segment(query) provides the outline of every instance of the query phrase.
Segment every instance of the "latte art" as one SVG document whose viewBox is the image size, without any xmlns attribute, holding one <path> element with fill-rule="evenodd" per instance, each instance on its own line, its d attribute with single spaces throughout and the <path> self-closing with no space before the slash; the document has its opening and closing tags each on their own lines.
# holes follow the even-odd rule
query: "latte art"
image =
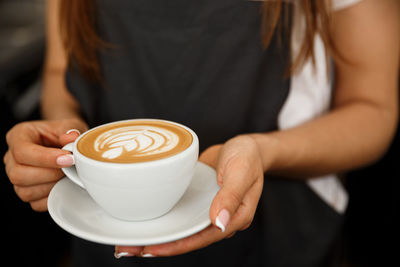
<svg viewBox="0 0 400 267">
<path fill-rule="evenodd" d="M 94 145 L 94 149 L 99 152 L 103 158 L 114 159 L 121 156 L 140 157 L 166 152 L 175 148 L 179 142 L 179 138 L 177 134 L 164 128 L 144 126 L 128 126 L 115 129 L 112 129 L 103 133 L 96 138 Z"/>
<path fill-rule="evenodd" d="M 165 121 L 159 120 L 132 120 L 109 124 L 98 127 L 84 134 L 78 142 L 77 147 L 80 153 L 87 157 L 97 160 L 102 161 L 118 163 L 128 163 L 143 162 L 165 158 L 180 153 L 189 147 L 192 143 L 193 137 L 189 131 L 179 125 Z"/>
</svg>

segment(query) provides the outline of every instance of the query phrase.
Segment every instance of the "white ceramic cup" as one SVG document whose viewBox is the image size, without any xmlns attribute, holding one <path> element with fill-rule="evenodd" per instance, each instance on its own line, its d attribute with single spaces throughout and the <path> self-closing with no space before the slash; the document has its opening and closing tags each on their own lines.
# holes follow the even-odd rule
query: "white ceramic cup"
<svg viewBox="0 0 400 267">
<path fill-rule="evenodd" d="M 183 125 L 168 121 L 163 121 L 169 123 L 178 125 L 189 131 L 193 138 L 192 144 L 185 150 L 175 155 L 161 159 L 137 163 L 113 163 L 100 161 L 89 158 L 81 154 L 76 147 L 81 137 L 100 126 L 89 130 L 81 135 L 72 143 L 68 144 L 62 148 L 72 152 L 75 162 L 74 166 L 63 168 L 62 169 L 66 176 L 75 183 L 86 190 L 93 200 L 109 214 L 118 219 L 134 221 L 146 220 L 158 217 L 168 212 L 180 199 L 188 187 L 192 179 L 198 158 L 199 148 L 199 143 L 198 138 L 194 131 Z M 126 122 L 126 121 L 113 122 L 113 123 Z M 147 121 L 152 119 L 143 119 Z"/>
</svg>

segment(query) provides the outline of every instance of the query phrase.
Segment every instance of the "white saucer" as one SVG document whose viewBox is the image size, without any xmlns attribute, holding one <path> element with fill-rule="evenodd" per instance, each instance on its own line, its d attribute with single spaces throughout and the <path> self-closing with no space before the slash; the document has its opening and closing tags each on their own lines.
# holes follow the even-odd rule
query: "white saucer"
<svg viewBox="0 0 400 267">
<path fill-rule="evenodd" d="M 76 185 L 67 178 L 64 178 L 56 184 L 50 193 L 48 200 L 48 210 L 52 218 L 61 228 L 74 235 L 87 240 L 99 243 L 113 245 L 135 245 L 135 246 L 156 244 L 168 242 L 186 237 L 200 231 L 210 225 L 209 212 L 209 208 L 213 199 L 219 188 L 216 182 L 216 174 L 215 170 L 204 164 L 199 162 L 196 167 L 195 174 L 192 181 L 184 195 L 174 208 L 166 214 L 158 218 L 146 221 L 134 222 L 119 220 L 105 213 L 91 198 L 85 190 Z"/>
</svg>

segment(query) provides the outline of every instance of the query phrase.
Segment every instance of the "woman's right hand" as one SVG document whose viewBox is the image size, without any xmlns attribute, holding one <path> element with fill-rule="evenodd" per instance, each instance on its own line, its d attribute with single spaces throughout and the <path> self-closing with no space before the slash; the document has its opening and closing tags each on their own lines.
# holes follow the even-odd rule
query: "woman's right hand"
<svg viewBox="0 0 400 267">
<path fill-rule="evenodd" d="M 47 198 L 52 188 L 58 180 L 64 176 L 60 168 L 70 166 L 74 163 L 69 151 L 60 149 L 65 145 L 75 140 L 79 136 L 79 132 L 87 131 L 87 125 L 82 120 L 74 119 L 67 119 L 65 120 L 43 121 L 33 121 L 20 123 L 16 125 L 7 133 L 6 138 L 8 149 L 3 158 L 7 174 L 11 182 L 14 186 L 14 189 L 19 198 L 25 202 L 29 202 L 33 210 L 38 211 L 47 211 Z M 77 131 L 68 131 L 75 128 Z"/>
</svg>

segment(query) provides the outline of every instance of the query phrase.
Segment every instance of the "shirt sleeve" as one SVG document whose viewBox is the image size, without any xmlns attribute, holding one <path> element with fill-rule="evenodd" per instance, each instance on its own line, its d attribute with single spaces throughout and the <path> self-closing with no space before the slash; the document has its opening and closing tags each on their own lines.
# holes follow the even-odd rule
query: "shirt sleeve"
<svg viewBox="0 0 400 267">
<path fill-rule="evenodd" d="M 363 0 L 334 0 L 332 1 L 333 9 L 336 11 L 342 9 L 347 8 L 358 3 L 362 1 Z"/>
</svg>

